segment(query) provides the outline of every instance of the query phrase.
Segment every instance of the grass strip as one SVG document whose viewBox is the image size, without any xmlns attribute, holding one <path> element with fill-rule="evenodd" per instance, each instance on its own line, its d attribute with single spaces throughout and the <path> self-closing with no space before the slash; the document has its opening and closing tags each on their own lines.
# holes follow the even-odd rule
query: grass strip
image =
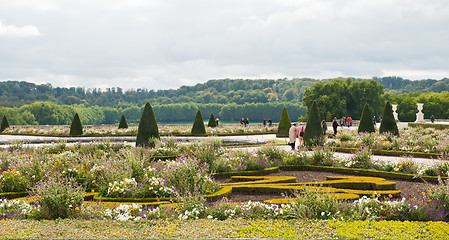
<svg viewBox="0 0 449 240">
<path fill-rule="evenodd" d="M 375 221 L 349 221 L 327 220 L 266 220 L 234 219 L 222 221 L 208 219 L 192 220 L 155 220 L 132 222 L 123 222 L 108 220 L 60 220 L 0 220 L 0 238 L 66 239 L 199 239 L 242 238 L 299 239 L 412 239 L 449 239 L 449 224 L 441 222 Z"/>
</svg>

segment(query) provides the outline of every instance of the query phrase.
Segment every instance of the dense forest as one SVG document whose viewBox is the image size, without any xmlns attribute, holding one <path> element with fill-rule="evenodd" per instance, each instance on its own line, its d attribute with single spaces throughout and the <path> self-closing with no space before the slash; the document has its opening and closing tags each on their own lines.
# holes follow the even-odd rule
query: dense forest
<svg viewBox="0 0 449 240">
<path fill-rule="evenodd" d="M 449 79 L 435 80 L 430 79 L 415 81 L 394 77 L 385 77 L 368 80 L 354 78 L 317 80 L 308 78 L 282 79 L 273 80 L 269 79 L 250 80 L 236 79 L 211 80 L 206 83 L 166 90 L 129 89 L 125 91 L 120 88 L 95 89 L 53 87 L 49 84 L 36 85 L 32 83 L 12 81 L 0 82 L 0 117 L 6 114 L 11 124 L 69 124 L 75 112 L 79 113 L 84 124 L 110 124 L 119 122 L 121 114 L 125 114 L 128 121 L 132 123 L 138 123 L 143 104 L 148 101 L 152 104 L 158 121 L 163 122 L 192 122 L 198 109 L 202 111 L 205 118 L 211 113 L 225 121 L 237 121 L 244 116 L 255 122 L 260 122 L 265 118 L 271 118 L 274 122 L 278 121 L 283 107 L 287 107 L 291 119 L 295 120 L 306 115 L 306 108 L 313 100 L 317 100 L 323 118 L 329 121 L 334 117 L 350 116 L 354 119 L 359 119 L 364 102 L 369 102 L 373 114 L 379 116 L 386 100 L 399 104 L 398 111 L 400 121 L 415 121 L 416 102 L 423 102 L 425 118 L 433 115 L 437 118 L 449 118 Z"/>
</svg>

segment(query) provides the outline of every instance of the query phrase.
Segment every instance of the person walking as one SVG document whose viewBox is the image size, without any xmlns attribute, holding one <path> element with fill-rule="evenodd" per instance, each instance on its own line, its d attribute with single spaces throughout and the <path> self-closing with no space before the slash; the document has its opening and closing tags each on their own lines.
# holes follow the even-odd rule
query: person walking
<svg viewBox="0 0 449 240">
<path fill-rule="evenodd" d="M 299 141 L 298 143 L 298 147 L 301 146 L 302 146 L 303 142 L 303 138 L 305 129 L 303 123 L 300 123 L 299 127 L 297 127 L 297 132 L 296 134 Z"/>
<path fill-rule="evenodd" d="M 267 121 L 265 117 L 263 120 L 263 127 L 266 127 Z"/>
<path fill-rule="evenodd" d="M 249 127 L 249 118 L 246 118 L 245 122 L 245 126 L 248 127 Z"/>
<path fill-rule="evenodd" d="M 295 148 L 295 143 L 296 139 L 297 131 L 296 123 L 293 123 L 289 130 L 289 143 L 288 143 L 291 147 L 293 151 Z"/>
<path fill-rule="evenodd" d="M 322 120 L 321 124 L 322 130 L 324 137 L 326 135 L 327 127 L 326 121 L 324 120 Z"/>
<path fill-rule="evenodd" d="M 268 119 L 268 126 L 271 127 L 272 125 L 272 121 L 269 117 Z"/>
<path fill-rule="evenodd" d="M 333 133 L 334 137 L 335 137 L 337 133 L 337 128 L 338 126 L 337 119 L 335 116 L 332 124 L 334 135 Z"/>
</svg>

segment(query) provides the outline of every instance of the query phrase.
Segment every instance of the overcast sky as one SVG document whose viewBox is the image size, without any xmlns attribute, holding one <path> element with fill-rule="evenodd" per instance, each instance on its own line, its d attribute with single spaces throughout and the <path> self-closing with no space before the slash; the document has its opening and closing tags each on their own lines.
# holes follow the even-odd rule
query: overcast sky
<svg viewBox="0 0 449 240">
<path fill-rule="evenodd" d="M 397 76 L 410 79 L 441 79 L 449 76 L 449 0 L 246 0 L 122 0 L 0 0 L 0 81 L 14 80 L 38 83 L 50 83 L 54 86 L 82 86 L 88 88 L 98 87 L 103 88 L 116 86 L 124 88 L 168 89 L 205 82 L 210 79 L 229 78 L 277 78 L 310 77 L 315 78 Z"/>
</svg>

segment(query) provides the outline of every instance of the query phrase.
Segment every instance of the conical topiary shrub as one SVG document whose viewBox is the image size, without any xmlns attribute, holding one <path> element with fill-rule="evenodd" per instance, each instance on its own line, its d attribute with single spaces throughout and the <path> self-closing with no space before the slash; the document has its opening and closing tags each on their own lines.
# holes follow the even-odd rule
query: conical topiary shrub
<svg viewBox="0 0 449 240">
<path fill-rule="evenodd" d="M 10 126 L 8 121 L 6 117 L 7 116 L 3 116 L 0 128 L 0 133 L 4 131 L 4 130 Z"/>
<path fill-rule="evenodd" d="M 364 106 L 361 117 L 358 129 L 359 134 L 361 132 L 374 133 L 375 131 L 374 122 L 373 124 L 372 115 L 368 104 L 366 103 Z"/>
<path fill-rule="evenodd" d="M 213 114 L 214 113 L 211 113 L 208 124 L 208 127 L 217 127 L 217 122 L 216 124 L 215 118 Z"/>
<path fill-rule="evenodd" d="M 157 122 L 152 108 L 149 102 L 147 102 L 143 110 L 141 118 L 139 123 L 136 141 L 136 146 L 150 146 L 150 138 L 160 139 Z"/>
<path fill-rule="evenodd" d="M 203 120 L 202 115 L 200 110 L 198 110 L 196 115 L 195 120 L 192 127 L 191 134 L 192 135 L 202 135 L 206 134 L 206 132 Z"/>
<path fill-rule="evenodd" d="M 380 133 L 386 133 L 388 132 L 394 135 L 399 136 L 399 131 L 395 120 L 393 114 L 392 108 L 389 102 L 387 102 L 385 106 L 385 107 L 382 118 L 381 123 L 379 130 Z"/>
<path fill-rule="evenodd" d="M 71 136 L 79 136 L 83 134 L 83 129 L 81 121 L 79 116 L 78 113 L 75 113 L 75 115 L 72 121 L 69 134 Z"/>
<path fill-rule="evenodd" d="M 317 145 L 321 144 L 323 135 L 321 124 L 321 119 L 319 111 L 317 105 L 316 101 L 313 101 L 311 108 L 309 112 L 306 127 L 304 131 L 304 134 L 303 139 L 305 144 L 310 146 L 311 145 Z"/>
<path fill-rule="evenodd" d="M 284 107 L 282 112 L 278 127 L 278 131 L 276 135 L 276 137 L 288 137 L 289 135 L 289 129 L 291 126 L 291 124 L 289 116 L 286 108 Z"/>
<path fill-rule="evenodd" d="M 128 127 L 128 125 L 125 117 L 123 113 L 118 127 L 120 129 L 127 129 Z"/>
</svg>

